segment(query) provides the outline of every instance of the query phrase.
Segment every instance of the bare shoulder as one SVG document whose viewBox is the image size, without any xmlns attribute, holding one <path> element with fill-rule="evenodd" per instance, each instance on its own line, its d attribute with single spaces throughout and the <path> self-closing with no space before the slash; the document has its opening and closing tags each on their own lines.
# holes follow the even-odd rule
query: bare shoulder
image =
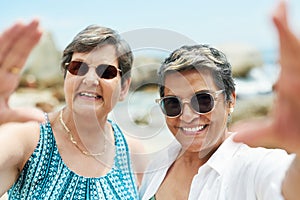
<svg viewBox="0 0 300 200">
<path fill-rule="evenodd" d="M 24 134 L 24 133 L 29 134 L 34 132 L 39 131 L 39 123 L 34 121 L 32 121 L 23 123 L 17 122 L 13 122 L 2 124 L 0 127 L 0 134 L 17 134 L 21 132 Z"/>
<path fill-rule="evenodd" d="M 39 137 L 39 124 L 36 122 L 27 122 L 25 123 L 6 123 L 0 126 L 0 178 L 1 176 L 0 183 L 0 196 L 12 185 L 18 176 L 20 171 L 22 170 L 26 162 L 34 150 L 38 143 Z"/>
<path fill-rule="evenodd" d="M 4 140 L 1 141 L 10 141 L 16 145 L 20 147 L 29 148 L 28 150 L 31 151 L 32 147 L 35 147 L 39 139 L 39 123 L 33 121 L 31 122 L 20 123 L 16 122 L 6 123 L 0 126 L 0 138 Z"/>
</svg>

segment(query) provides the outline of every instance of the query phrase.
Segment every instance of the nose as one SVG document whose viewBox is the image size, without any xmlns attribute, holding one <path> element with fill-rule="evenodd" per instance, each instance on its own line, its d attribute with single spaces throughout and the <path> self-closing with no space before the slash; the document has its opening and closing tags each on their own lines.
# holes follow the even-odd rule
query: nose
<svg viewBox="0 0 300 200">
<path fill-rule="evenodd" d="M 96 73 L 95 69 L 96 68 L 90 67 L 88 71 L 84 77 L 83 82 L 84 83 L 88 85 L 97 86 L 99 85 L 99 78 L 97 74 Z"/>
<path fill-rule="evenodd" d="M 195 113 L 192 108 L 191 108 L 189 103 L 184 103 L 183 106 L 182 110 L 182 114 L 180 116 L 180 120 L 185 121 L 183 122 L 189 123 L 193 121 L 193 120 L 199 116 L 199 114 Z"/>
</svg>

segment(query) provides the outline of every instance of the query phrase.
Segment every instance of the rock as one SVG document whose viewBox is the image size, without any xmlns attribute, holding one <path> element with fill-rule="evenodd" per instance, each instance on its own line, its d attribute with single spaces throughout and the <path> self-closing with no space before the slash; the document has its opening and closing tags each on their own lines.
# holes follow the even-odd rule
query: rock
<svg viewBox="0 0 300 200">
<path fill-rule="evenodd" d="M 133 65 L 132 72 L 132 77 L 131 90 L 134 90 L 145 89 L 145 88 L 153 85 L 157 85 L 158 80 L 157 75 L 157 71 L 160 66 L 163 60 L 157 57 L 152 57 L 140 56 L 135 58 Z"/>
<path fill-rule="evenodd" d="M 223 51 L 227 57 L 232 66 L 233 74 L 234 77 L 246 77 L 252 68 L 258 67 L 263 65 L 263 61 L 262 54 L 255 48 L 249 45 L 241 44 L 225 44 L 217 46 L 217 48 Z M 157 70 L 160 66 L 164 58 L 158 56 L 156 57 L 154 56 L 144 55 L 135 58 L 132 71 L 132 82 L 131 89 L 135 90 L 136 89 L 140 89 L 146 86 L 153 85 L 157 83 Z"/>
<path fill-rule="evenodd" d="M 268 115 L 272 107 L 273 103 L 273 96 L 274 95 L 271 94 L 267 95 L 258 95 L 243 99 L 237 99 L 236 105 L 233 113 L 232 114 L 232 118 L 230 124 L 233 124 L 239 121 L 247 119 L 252 119 L 265 116 Z"/>
<path fill-rule="evenodd" d="M 62 101 L 61 103 L 54 95 L 53 90 L 49 89 L 45 89 L 39 90 L 32 88 L 19 88 L 16 92 L 11 95 L 9 101 L 9 105 L 12 107 L 37 107 L 44 111 L 45 112 L 50 112 L 61 106 Z"/>
<path fill-rule="evenodd" d="M 61 52 L 57 48 L 50 32 L 44 32 L 44 33 L 40 41 L 31 53 L 25 65 L 25 69 L 23 75 L 22 74 L 21 86 L 38 87 L 46 87 L 53 86 L 56 84 L 62 84 L 63 80 L 63 76 L 60 68 Z"/>
<path fill-rule="evenodd" d="M 264 64 L 262 55 L 260 51 L 254 47 L 250 45 L 233 43 L 234 44 L 228 44 L 218 45 L 217 48 L 224 52 L 232 66 L 233 74 L 234 77 L 246 77 L 249 72 L 252 68 L 261 66 Z"/>
</svg>

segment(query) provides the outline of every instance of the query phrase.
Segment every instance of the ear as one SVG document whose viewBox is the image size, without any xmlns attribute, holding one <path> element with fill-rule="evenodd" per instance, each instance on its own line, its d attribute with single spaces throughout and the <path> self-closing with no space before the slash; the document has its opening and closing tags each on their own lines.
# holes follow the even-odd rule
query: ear
<svg viewBox="0 0 300 200">
<path fill-rule="evenodd" d="M 121 92 L 119 97 L 119 101 L 123 101 L 126 97 L 128 93 L 130 87 L 131 79 L 132 78 L 128 78 L 127 80 L 126 78 L 121 86 Z"/>
<path fill-rule="evenodd" d="M 228 107 L 227 111 L 230 115 L 234 110 L 234 109 L 236 101 L 236 94 L 234 91 L 231 95 L 231 99 L 228 103 Z"/>
</svg>

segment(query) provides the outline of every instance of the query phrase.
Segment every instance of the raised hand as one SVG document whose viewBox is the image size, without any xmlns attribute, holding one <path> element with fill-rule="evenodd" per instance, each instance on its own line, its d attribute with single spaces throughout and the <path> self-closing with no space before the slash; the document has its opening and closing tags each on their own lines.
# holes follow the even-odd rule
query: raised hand
<svg viewBox="0 0 300 200">
<path fill-rule="evenodd" d="M 20 77 L 20 73 L 30 53 L 41 37 L 42 33 L 39 29 L 39 24 L 38 20 L 32 20 L 30 23 L 26 24 L 18 22 L 4 31 L 0 36 L 0 78 L 1 82 L 0 87 L 0 124 L 11 121 L 17 121 L 40 120 L 42 116 L 40 111 L 36 109 L 14 109 L 9 108 L 8 104 L 8 100 L 10 96 L 16 89 L 19 83 Z"/>
<path fill-rule="evenodd" d="M 251 146 L 260 146 L 277 148 L 281 148 L 294 153 L 300 156 L 300 103 L 299 99 L 300 89 L 300 41 L 294 34 L 288 25 L 286 4 L 285 1 L 281 1 L 277 7 L 273 15 L 273 21 L 278 32 L 280 48 L 280 58 L 281 70 L 280 75 L 275 87 L 276 93 L 276 98 L 272 117 L 265 121 L 244 123 L 236 128 L 239 132 L 234 139 L 238 142 L 243 142 Z"/>
</svg>

